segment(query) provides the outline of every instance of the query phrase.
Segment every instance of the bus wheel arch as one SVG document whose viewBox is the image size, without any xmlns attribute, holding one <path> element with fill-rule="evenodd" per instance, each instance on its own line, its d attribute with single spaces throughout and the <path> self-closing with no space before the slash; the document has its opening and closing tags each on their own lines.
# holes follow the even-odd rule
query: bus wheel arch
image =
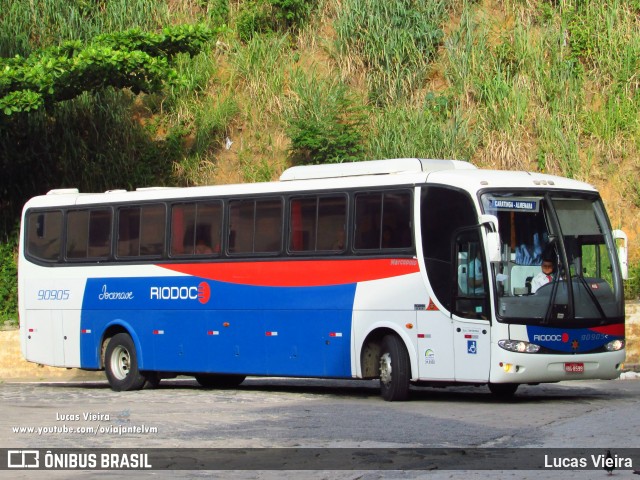
<svg viewBox="0 0 640 480">
<path fill-rule="evenodd" d="M 105 357 L 107 346 L 112 338 L 116 335 L 121 333 L 130 334 L 128 330 L 123 326 L 119 324 L 108 326 L 108 328 L 105 331 L 102 338 L 100 352 L 99 365 L 101 369 L 104 369 L 106 364 Z"/>
<path fill-rule="evenodd" d="M 144 387 L 147 380 L 146 376 L 139 370 L 138 353 L 133 339 L 129 333 L 124 329 L 121 330 L 117 329 L 112 331 L 110 335 L 105 335 L 102 347 L 105 372 L 111 388 L 115 391 L 125 391 L 138 390 Z"/>
<path fill-rule="evenodd" d="M 379 328 L 369 333 L 363 344 L 360 359 L 363 378 L 380 378 L 381 396 L 388 401 L 402 401 L 408 399 L 410 381 L 412 377 L 411 372 L 411 359 L 406 344 L 399 334 L 390 328 Z"/>
</svg>

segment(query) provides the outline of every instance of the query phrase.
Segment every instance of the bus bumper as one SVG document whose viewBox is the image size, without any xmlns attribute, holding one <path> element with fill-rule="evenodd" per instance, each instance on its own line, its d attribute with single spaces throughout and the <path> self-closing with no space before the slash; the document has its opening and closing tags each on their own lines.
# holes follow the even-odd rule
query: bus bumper
<svg viewBox="0 0 640 480">
<path fill-rule="evenodd" d="M 490 373 L 490 383 L 543 383 L 574 380 L 609 379 L 617 378 L 621 372 L 626 353 L 624 349 L 616 352 L 610 352 L 570 355 L 540 354 L 527 354 L 504 351 L 498 347 L 492 358 Z"/>
</svg>

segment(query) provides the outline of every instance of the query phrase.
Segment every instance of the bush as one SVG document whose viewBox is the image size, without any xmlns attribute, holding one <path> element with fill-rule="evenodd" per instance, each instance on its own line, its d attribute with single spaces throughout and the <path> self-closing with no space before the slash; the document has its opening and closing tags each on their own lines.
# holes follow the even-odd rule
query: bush
<svg viewBox="0 0 640 480">
<path fill-rule="evenodd" d="M 0 322 L 8 323 L 18 325 L 17 290 L 17 236 L 14 236 L 0 243 Z"/>
<path fill-rule="evenodd" d="M 296 75 L 294 79 L 293 89 L 298 99 L 289 117 L 287 132 L 291 140 L 290 156 L 295 163 L 305 164 L 337 163 L 361 160 L 363 156 L 362 129 L 366 119 L 363 107 L 357 104 L 354 98 L 349 96 L 347 87 L 342 83 L 319 80 L 315 77 L 307 78 L 303 75 Z"/>
<path fill-rule="evenodd" d="M 248 42 L 257 34 L 267 33 L 272 31 L 270 19 L 266 4 L 262 1 L 256 1 L 252 0 L 244 3 L 236 18 L 236 32 L 240 40 L 244 42 Z"/>
<path fill-rule="evenodd" d="M 306 23 L 315 4 L 315 0 L 251 0 L 243 3 L 236 20 L 236 31 L 239 39 L 244 42 L 248 42 L 257 34 L 276 32 L 297 31 Z"/>
</svg>

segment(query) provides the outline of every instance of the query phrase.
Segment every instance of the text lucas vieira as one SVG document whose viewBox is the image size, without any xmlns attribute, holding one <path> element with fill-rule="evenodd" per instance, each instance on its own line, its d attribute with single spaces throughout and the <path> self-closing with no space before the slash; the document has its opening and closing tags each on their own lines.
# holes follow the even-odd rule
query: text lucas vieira
<svg viewBox="0 0 640 480">
<path fill-rule="evenodd" d="M 614 455 L 608 458 L 605 454 L 595 455 L 591 455 L 588 457 L 555 457 L 545 454 L 545 468 L 617 468 L 633 468 L 633 463 L 631 458 Z M 591 465 L 589 465 L 589 460 L 591 461 Z"/>
</svg>

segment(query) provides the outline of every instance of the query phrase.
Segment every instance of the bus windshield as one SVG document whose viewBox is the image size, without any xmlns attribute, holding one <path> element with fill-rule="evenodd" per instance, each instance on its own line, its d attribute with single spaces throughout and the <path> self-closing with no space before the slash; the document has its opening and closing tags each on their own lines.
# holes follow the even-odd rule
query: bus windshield
<svg viewBox="0 0 640 480">
<path fill-rule="evenodd" d="M 522 324 L 546 324 L 556 326 L 585 326 L 618 323 L 623 319 L 623 289 L 614 244 L 603 205 L 598 197 L 554 192 L 541 192 L 535 196 L 530 193 L 502 191 L 482 194 L 483 213 L 494 215 L 498 218 L 501 247 L 501 261 L 491 265 L 497 294 L 496 312 L 499 321 Z"/>
</svg>

